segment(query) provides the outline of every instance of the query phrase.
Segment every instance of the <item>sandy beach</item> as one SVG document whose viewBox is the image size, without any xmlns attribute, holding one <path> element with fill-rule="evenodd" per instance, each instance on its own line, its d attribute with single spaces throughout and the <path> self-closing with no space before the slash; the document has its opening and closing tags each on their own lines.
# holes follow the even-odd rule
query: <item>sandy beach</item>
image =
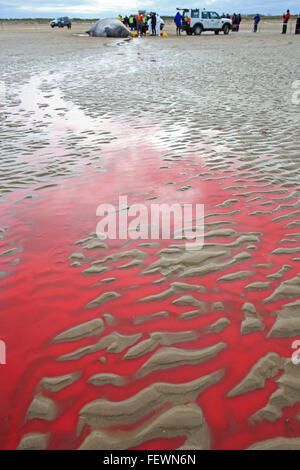
<svg viewBox="0 0 300 470">
<path fill-rule="evenodd" d="M 6 365 L 0 365 L 0 449 L 193 449 L 300 449 L 300 366 L 291 359 L 300 338 L 300 173 L 299 126 L 300 107 L 299 38 L 293 34 L 281 35 L 281 24 L 262 20 L 260 31 L 254 35 L 251 22 L 243 22 L 239 33 L 176 37 L 174 25 L 166 25 L 167 37 L 148 37 L 125 40 L 86 37 L 87 24 L 74 24 L 71 31 L 38 24 L 0 23 L 1 62 L 0 99 L 1 132 L 0 147 L 0 274 L 2 305 L 0 316 L 0 338 L 7 347 Z M 96 233 L 98 204 L 118 204 L 119 195 L 127 195 L 129 207 L 135 204 L 204 204 L 204 248 L 187 252 L 184 239 L 100 240 Z"/>
</svg>

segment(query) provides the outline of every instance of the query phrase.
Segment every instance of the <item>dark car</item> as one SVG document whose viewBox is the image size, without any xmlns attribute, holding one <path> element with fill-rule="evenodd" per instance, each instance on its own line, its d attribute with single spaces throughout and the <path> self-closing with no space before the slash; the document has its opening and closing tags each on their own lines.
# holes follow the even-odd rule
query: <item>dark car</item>
<svg viewBox="0 0 300 470">
<path fill-rule="evenodd" d="M 62 28 L 65 26 L 69 29 L 71 29 L 71 24 L 72 26 L 71 20 L 67 17 L 60 17 L 55 19 L 50 22 L 50 26 L 53 28 L 56 26 Z"/>
</svg>

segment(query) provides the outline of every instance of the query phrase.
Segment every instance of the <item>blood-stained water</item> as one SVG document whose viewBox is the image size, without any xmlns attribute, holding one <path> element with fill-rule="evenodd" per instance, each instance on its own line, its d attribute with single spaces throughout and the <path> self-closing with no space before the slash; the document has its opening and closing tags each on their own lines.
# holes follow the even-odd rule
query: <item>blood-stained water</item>
<svg viewBox="0 0 300 470">
<path fill-rule="evenodd" d="M 297 212 L 298 199 L 297 186 L 285 188 L 268 182 L 269 174 L 263 181 L 254 171 L 242 168 L 233 155 L 229 163 L 224 158 L 210 162 L 210 153 L 223 151 L 198 135 L 202 150 L 186 152 L 183 158 L 172 155 L 169 148 L 164 149 L 159 127 L 140 121 L 140 126 L 108 121 L 105 126 L 116 138 L 101 147 L 101 167 L 79 163 L 77 175 L 52 177 L 47 185 L 33 184 L 6 194 L 0 205 L 2 237 L 0 244 L 1 284 L 0 339 L 6 342 L 7 364 L 0 367 L 0 448 L 15 449 L 26 434 L 37 433 L 47 435 L 47 449 L 74 449 L 80 447 L 94 427 L 80 419 L 82 408 L 95 400 L 104 399 L 110 402 L 120 402 L 136 395 L 156 383 L 184 384 L 221 370 L 220 379 L 203 390 L 194 401 L 202 410 L 210 440 L 210 449 L 244 449 L 254 443 L 277 437 L 298 437 L 300 431 L 298 403 L 282 407 L 279 418 L 251 420 L 252 415 L 267 405 L 272 394 L 278 390 L 277 379 L 284 373 L 284 365 L 278 368 L 278 372 L 265 377 L 263 385 L 232 397 L 227 394 L 241 382 L 257 362 L 272 351 L 285 360 L 292 356 L 292 343 L 297 337 L 290 334 L 277 337 L 269 333 L 276 321 L 276 314 L 286 304 L 299 298 L 298 286 L 291 288 L 288 296 L 278 296 L 266 301 L 284 281 L 297 278 L 300 255 Z M 204 270 L 197 275 L 184 275 L 189 267 L 175 255 L 169 258 L 170 273 L 163 274 L 157 270 L 147 273 L 148 268 L 163 258 L 164 252 L 174 245 L 184 247 L 184 240 L 145 240 L 106 240 L 107 248 L 89 249 L 85 243 L 75 244 L 94 233 L 99 219 L 96 215 L 97 206 L 107 203 L 117 206 L 120 195 L 128 197 L 128 205 L 142 203 L 150 211 L 152 203 L 205 204 L 205 250 L 226 251 L 212 259 L 204 260 L 196 267 Z M 175 436 L 139 437 L 147 427 L 175 405 L 167 395 L 161 404 L 137 414 L 135 419 L 117 421 L 100 428 L 113 440 L 124 430 L 132 436 L 131 447 L 139 449 L 174 449 L 184 445 L 187 436 L 185 428 Z M 143 365 L 163 347 L 197 351 L 224 342 L 223 350 L 202 361 L 174 361 L 140 375 Z M 128 359 L 124 357 L 134 343 L 148 340 L 154 332 L 196 332 L 195 339 L 168 344 L 158 343 L 139 357 Z M 96 318 L 105 318 L 103 314 L 110 314 L 114 321 L 106 321 L 104 332 L 68 342 L 53 342 L 58 334 Z M 114 332 L 126 336 L 138 335 L 135 342 L 119 351 L 118 345 L 85 352 L 81 357 L 65 360 L 60 358 L 85 346 L 93 345 Z M 55 417 L 31 416 L 28 410 L 35 396 L 49 397 L 55 404 Z M 45 389 L 41 383 L 43 378 L 63 376 L 75 373 L 79 375 L 73 383 L 56 392 Z M 147 301 L 141 299 L 164 292 L 177 282 L 192 284 L 186 295 L 192 296 L 194 303 L 175 302 L 186 293 L 176 292 Z M 245 303 L 252 303 L 260 328 L 241 334 Z M 100 374 L 116 374 L 125 379 L 122 387 L 107 383 L 97 387 L 88 381 L 93 375 Z M 83 273 L 94 261 L 105 258 L 106 271 L 92 276 Z M 90 302 L 107 292 L 116 293 L 115 297 L 94 308 L 86 308 Z M 124 267 L 124 263 L 135 260 L 134 256 L 117 257 L 129 250 L 139 250 L 138 263 Z M 227 325 L 219 331 L 209 328 L 222 318 Z M 70 258 L 74 252 L 82 254 L 82 262 L 74 265 Z M 60 123 L 52 132 L 67 133 L 69 128 Z M 40 166 L 41 152 L 27 159 Z M 236 278 L 221 279 L 236 272 Z M 181 398 L 182 406 L 190 403 Z M 165 315 L 151 317 L 160 311 Z"/>
</svg>

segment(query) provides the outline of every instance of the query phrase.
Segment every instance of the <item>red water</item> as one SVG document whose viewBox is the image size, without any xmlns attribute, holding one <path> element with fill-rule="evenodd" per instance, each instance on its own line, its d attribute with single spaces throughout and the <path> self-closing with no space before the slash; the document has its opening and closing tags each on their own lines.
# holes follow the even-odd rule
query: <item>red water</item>
<svg viewBox="0 0 300 470">
<path fill-rule="evenodd" d="M 154 382 L 183 383 L 224 368 L 225 378 L 199 395 L 197 402 L 202 409 L 211 432 L 211 448 L 216 449 L 243 449 L 255 442 L 279 436 L 299 437 L 300 423 L 292 419 L 300 409 L 300 405 L 283 411 L 283 417 L 274 423 L 264 422 L 249 426 L 248 418 L 267 403 L 271 393 L 277 389 L 274 379 L 267 380 L 265 388 L 234 398 L 226 398 L 226 394 L 241 381 L 255 362 L 268 352 L 273 351 L 285 357 L 291 357 L 291 339 L 275 339 L 266 337 L 275 319 L 272 313 L 280 309 L 286 300 L 263 305 L 263 299 L 270 295 L 271 291 L 246 292 L 243 287 L 253 281 L 266 281 L 265 275 L 278 271 L 285 263 L 294 267 L 280 280 L 272 282 L 272 292 L 282 281 L 297 275 L 297 263 L 291 260 L 295 255 L 276 256 L 271 254 L 285 234 L 298 230 L 285 228 L 291 220 L 271 223 L 276 214 L 249 216 L 251 212 L 264 209 L 259 201 L 249 202 L 254 196 L 240 199 L 240 203 L 228 209 L 212 208 L 242 191 L 224 191 L 242 177 L 235 167 L 225 180 L 207 181 L 201 177 L 191 180 L 192 189 L 185 192 L 175 190 L 186 183 L 187 176 L 181 175 L 190 163 L 191 176 L 208 170 L 201 155 L 191 154 L 187 161 L 163 162 L 157 158 L 163 153 L 154 148 L 137 143 L 121 149 L 116 145 L 102 157 L 107 173 L 98 173 L 91 168 L 83 167 L 81 176 L 59 181 L 57 186 L 37 191 L 38 199 L 18 201 L 27 193 L 19 191 L 7 196 L 0 206 L 1 226 L 6 228 L 0 252 L 19 245 L 23 252 L 8 258 L 0 258 L 3 265 L 0 269 L 11 274 L 1 281 L 0 338 L 7 344 L 7 365 L 0 365 L 0 449 L 15 449 L 24 434 L 37 431 L 50 433 L 49 449 L 73 449 L 79 446 L 89 431 L 85 428 L 80 435 L 76 434 L 79 410 L 88 402 L 101 397 L 114 401 L 126 399 Z M 252 258 L 223 271 L 188 280 L 188 282 L 206 285 L 208 294 L 192 293 L 196 298 L 208 302 L 223 301 L 226 311 L 217 311 L 185 322 L 178 320 L 178 314 L 192 309 L 173 305 L 170 298 L 158 303 L 135 303 L 142 297 L 168 289 L 169 281 L 155 287 L 152 283 L 159 275 L 140 275 L 141 268 L 118 270 L 119 261 L 109 273 L 91 278 L 80 275 L 83 268 L 70 268 L 69 255 L 81 249 L 73 243 L 95 231 L 97 222 L 96 209 L 100 203 L 117 203 L 119 194 L 127 194 L 130 202 L 152 203 L 144 199 L 154 196 L 161 196 L 153 202 L 189 202 L 205 204 L 205 213 L 224 213 L 222 220 L 231 220 L 238 225 L 229 226 L 241 232 L 255 231 L 264 233 L 256 251 L 250 251 Z M 86 355 L 78 361 L 56 362 L 57 357 L 75 349 L 74 344 L 52 344 L 53 337 L 71 327 L 99 316 L 107 311 L 118 319 L 117 332 L 127 334 L 143 331 L 143 340 L 151 331 L 181 331 L 204 327 L 223 317 L 229 318 L 232 325 L 219 334 L 202 335 L 198 340 L 177 346 L 194 349 L 209 346 L 223 340 L 229 346 L 213 359 L 198 365 L 177 367 L 162 371 L 156 371 L 138 380 L 133 375 L 148 358 L 150 354 L 134 360 L 122 361 L 123 354 L 107 354 L 103 352 Z M 80 380 L 57 393 L 42 391 L 57 403 L 60 413 L 52 423 L 40 420 L 26 421 L 26 414 L 41 378 L 67 374 L 76 370 L 84 372 Z M 241 308 L 245 301 L 254 303 L 266 326 L 266 330 L 241 337 L 239 324 L 244 319 Z M 122 388 L 108 386 L 96 387 L 85 382 L 91 375 L 100 372 L 111 372 L 130 377 L 129 384 Z M 142 444 L 139 449 L 175 449 L 184 443 L 183 436 L 175 439 L 160 439 Z M 123 296 L 96 309 L 86 310 L 85 305 L 106 290 L 114 290 Z M 240 270 L 255 270 L 255 275 L 249 279 L 227 283 L 216 283 L 219 276 Z M 133 317 L 150 314 L 167 309 L 172 315 L 167 319 L 160 319 L 137 326 L 132 323 Z M 117 277 L 112 286 L 91 287 L 104 277 Z M 146 259 L 146 266 L 156 259 L 157 248 L 142 248 L 150 254 Z M 125 241 L 108 241 L 109 252 L 117 252 Z M 76 342 L 76 347 L 94 343 L 97 338 L 88 338 Z M 261 263 L 272 263 L 271 269 L 259 269 L 252 266 Z M 226 219 L 226 213 L 240 208 L 240 213 Z M 22 261 L 14 267 L 7 264 L 18 256 Z M 88 254 L 98 258 L 109 253 L 97 251 Z M 263 202 L 280 197 L 273 194 L 266 194 Z M 220 170 L 212 172 L 216 178 L 225 177 L 224 173 Z M 108 357 L 105 364 L 98 362 L 101 355 Z M 161 241 L 161 248 L 168 245 L 170 241 Z M 170 181 L 177 182 L 176 186 L 165 186 Z M 129 248 L 137 246 L 140 241 L 130 243 Z M 106 335 L 117 327 L 107 327 Z M 249 184 L 255 184 L 255 176 L 249 179 Z M 245 246 L 232 253 L 247 250 Z M 215 216 L 209 222 L 221 219 Z M 279 214 L 290 213 L 288 209 Z M 225 244 L 233 240 L 224 239 Z M 169 168 L 159 169 L 166 164 Z"/>
</svg>

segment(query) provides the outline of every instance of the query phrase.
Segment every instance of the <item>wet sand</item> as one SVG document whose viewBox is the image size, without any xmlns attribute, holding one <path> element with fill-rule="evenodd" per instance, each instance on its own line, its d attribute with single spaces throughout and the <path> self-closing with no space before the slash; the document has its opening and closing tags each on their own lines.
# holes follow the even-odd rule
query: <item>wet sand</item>
<svg viewBox="0 0 300 470">
<path fill-rule="evenodd" d="M 300 184 L 299 120 L 300 104 L 292 103 L 294 81 L 299 79 L 299 37 L 292 35 L 280 36 L 281 25 L 262 22 L 262 31 L 254 36 L 250 24 L 243 24 L 240 32 L 226 36 L 207 33 L 199 37 L 175 36 L 173 27 L 167 25 L 168 38 L 139 38 L 128 41 L 82 37 L 88 25 L 76 25 L 70 30 L 51 30 L 49 26 L 0 24 L 2 76 L 1 115 L 0 232 L 0 276 L 2 300 L 0 338 L 7 343 L 7 365 L 1 366 L 0 441 L 1 449 L 247 449 L 299 448 L 300 428 L 300 368 L 291 361 L 293 342 L 299 338 Z M 205 246 L 192 254 L 185 249 L 185 240 L 100 240 L 95 236 L 99 203 L 117 204 L 119 195 L 127 195 L 129 203 L 196 203 L 205 204 Z"/>
</svg>

